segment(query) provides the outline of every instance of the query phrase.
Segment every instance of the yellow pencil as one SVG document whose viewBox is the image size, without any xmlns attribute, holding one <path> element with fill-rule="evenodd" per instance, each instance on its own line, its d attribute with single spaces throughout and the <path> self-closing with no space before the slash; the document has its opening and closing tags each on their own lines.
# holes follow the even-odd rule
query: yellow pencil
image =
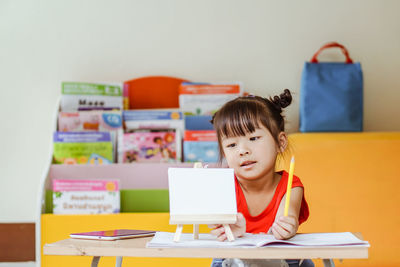
<svg viewBox="0 0 400 267">
<path fill-rule="evenodd" d="M 284 216 L 288 216 L 289 207 L 291 192 L 293 178 L 295 161 L 294 158 L 294 156 L 292 156 L 290 164 L 288 181 L 287 186 L 286 197 L 284 213 Z"/>
</svg>

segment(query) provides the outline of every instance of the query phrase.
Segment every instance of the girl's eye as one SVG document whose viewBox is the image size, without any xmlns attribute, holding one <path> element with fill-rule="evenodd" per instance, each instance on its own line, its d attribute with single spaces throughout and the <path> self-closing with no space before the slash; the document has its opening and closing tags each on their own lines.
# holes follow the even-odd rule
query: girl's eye
<svg viewBox="0 0 400 267">
<path fill-rule="evenodd" d="M 236 146 L 236 144 L 234 143 L 230 143 L 232 144 L 229 144 L 225 147 L 232 148 Z"/>
<path fill-rule="evenodd" d="M 250 137 L 250 141 L 254 141 L 259 139 L 261 137 L 257 136 L 255 137 Z"/>
</svg>

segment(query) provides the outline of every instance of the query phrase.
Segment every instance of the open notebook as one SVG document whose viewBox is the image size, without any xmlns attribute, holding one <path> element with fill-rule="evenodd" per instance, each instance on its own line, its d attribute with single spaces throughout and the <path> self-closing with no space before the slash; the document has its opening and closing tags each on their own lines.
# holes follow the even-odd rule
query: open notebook
<svg viewBox="0 0 400 267">
<path fill-rule="evenodd" d="M 193 240 L 193 234 L 182 234 L 180 242 L 173 242 L 174 233 L 164 232 L 157 232 L 151 241 L 147 243 L 147 247 L 161 248 L 172 247 L 188 247 L 211 248 L 247 247 L 262 247 L 266 246 L 271 247 L 282 247 L 305 246 L 309 247 L 330 246 L 358 246 L 369 247 L 369 242 L 361 240 L 349 232 L 339 233 L 321 233 L 299 234 L 287 240 L 278 240 L 273 237 L 273 235 L 261 234 L 251 234 L 247 233 L 242 237 L 236 239 L 232 242 L 227 241 L 223 242 L 218 241 L 215 237 L 209 234 L 200 234 L 198 240 Z"/>
</svg>

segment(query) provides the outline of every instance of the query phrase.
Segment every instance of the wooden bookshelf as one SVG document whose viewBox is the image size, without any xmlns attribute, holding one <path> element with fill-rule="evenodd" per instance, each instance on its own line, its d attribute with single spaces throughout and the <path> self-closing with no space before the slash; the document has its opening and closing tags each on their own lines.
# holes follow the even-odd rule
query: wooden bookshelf
<svg viewBox="0 0 400 267">
<path fill-rule="evenodd" d="M 67 238 L 70 232 L 98 229 L 123 227 L 136 228 L 148 228 L 156 230 L 169 229 L 169 215 L 166 205 L 170 203 L 163 203 L 162 212 L 154 212 L 151 201 L 154 194 L 160 194 L 166 199 L 168 184 L 167 171 L 169 167 L 192 167 L 193 163 L 142 163 L 98 165 L 58 165 L 52 164 L 52 156 L 53 152 L 52 147 L 49 153 L 48 164 L 44 171 L 40 182 L 37 205 L 38 209 L 35 229 L 36 257 L 37 266 L 53 266 L 52 256 L 43 256 L 42 252 L 44 243 L 53 242 L 57 240 Z M 126 201 L 143 201 L 145 192 L 141 192 L 142 196 L 133 197 L 132 191 L 148 190 L 153 195 L 149 195 L 149 202 L 142 205 L 135 203 L 137 208 L 121 203 L 129 212 L 122 212 L 118 214 L 83 215 L 53 215 L 51 206 L 52 184 L 52 179 L 119 179 L 122 196 L 126 196 Z M 150 76 L 135 79 L 124 82 L 124 87 L 128 89 L 127 99 L 130 109 L 139 108 L 179 108 L 178 94 L 180 83 L 187 80 L 173 77 L 161 76 Z M 65 266 L 85 266 L 80 264 L 88 259 L 71 259 L 67 257 L 61 260 Z M 60 108 L 60 98 L 53 114 L 53 131 L 57 131 L 57 121 Z M 196 265 L 196 261 L 190 260 L 181 265 Z M 170 266 L 177 266 L 173 259 Z M 154 266 L 158 266 L 160 262 L 156 260 Z M 141 212 L 130 212 L 130 210 L 137 210 Z M 60 264 L 58 257 L 55 264 Z M 156 210 L 161 210 L 157 206 Z"/>
</svg>

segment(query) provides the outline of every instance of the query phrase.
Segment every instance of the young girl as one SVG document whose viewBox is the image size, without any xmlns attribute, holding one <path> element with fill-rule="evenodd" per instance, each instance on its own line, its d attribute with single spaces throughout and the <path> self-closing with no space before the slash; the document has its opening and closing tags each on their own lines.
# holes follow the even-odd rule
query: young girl
<svg viewBox="0 0 400 267">
<path fill-rule="evenodd" d="M 304 188 L 299 178 L 294 175 L 288 216 L 283 217 L 288 176 L 286 171 L 275 172 L 275 165 L 278 154 L 283 153 L 287 147 L 288 142 L 284 127 L 284 119 L 282 115 L 282 109 L 286 107 L 291 103 L 292 97 L 289 90 L 285 89 L 283 93 L 278 96 L 268 99 L 256 96 L 239 97 L 225 104 L 213 117 L 212 122 L 217 133 L 221 159 L 225 158 L 229 167 L 234 169 L 235 175 L 237 207 L 238 211 L 237 223 L 230 226 L 235 237 L 239 237 L 246 233 L 271 233 L 278 239 L 287 239 L 293 237 L 296 233 L 300 224 L 307 220 L 309 213 L 308 206 L 303 194 Z M 221 241 L 227 239 L 224 229 L 221 225 L 213 225 L 214 229 L 210 232 Z M 290 266 L 299 266 L 299 261 L 289 262 Z M 213 260 L 213 266 L 218 266 L 222 260 Z M 313 264 L 309 260 L 307 264 Z"/>
</svg>

